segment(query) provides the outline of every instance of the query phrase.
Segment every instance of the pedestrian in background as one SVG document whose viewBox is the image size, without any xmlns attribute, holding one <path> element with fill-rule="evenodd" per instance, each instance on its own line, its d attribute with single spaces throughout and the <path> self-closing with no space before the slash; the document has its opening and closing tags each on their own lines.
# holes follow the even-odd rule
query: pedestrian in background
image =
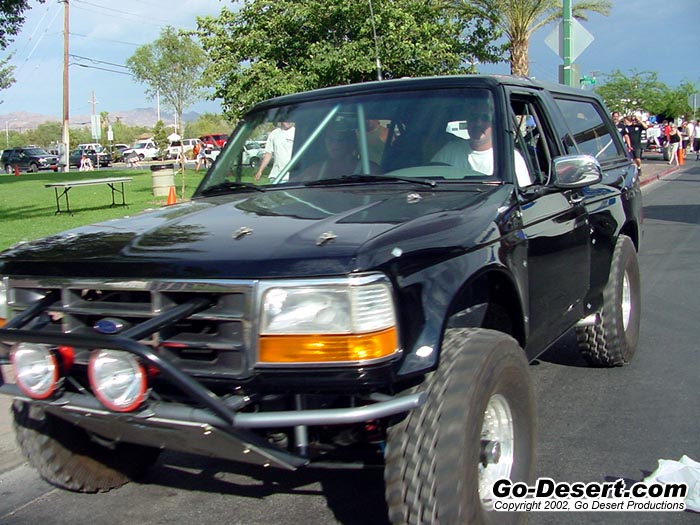
<svg viewBox="0 0 700 525">
<path fill-rule="evenodd" d="M 294 122 L 283 121 L 269 134 L 265 147 L 265 153 L 254 177 L 256 182 L 260 179 L 264 170 L 272 159 L 273 165 L 268 176 L 268 181 L 273 182 L 278 175 L 291 159 L 293 148 L 295 133 Z M 288 174 L 283 178 L 282 182 L 286 182 L 288 178 Z"/>
<path fill-rule="evenodd" d="M 619 132 L 622 138 L 628 154 L 631 150 L 631 146 L 629 136 L 625 125 L 618 111 L 612 111 L 612 117 L 613 121 Z"/>
<path fill-rule="evenodd" d="M 682 142 L 682 137 L 680 132 L 675 124 L 671 124 L 670 127 L 668 148 L 669 156 L 669 165 L 679 165 L 678 155 L 678 151 L 681 146 Z"/>
<path fill-rule="evenodd" d="M 193 155 L 195 156 L 196 162 L 195 167 L 195 171 L 198 172 L 203 163 L 206 169 L 207 164 L 206 159 L 206 154 L 204 146 L 199 144 L 197 141 L 193 147 Z"/>
<path fill-rule="evenodd" d="M 641 172 L 642 140 L 643 130 L 647 129 L 647 123 L 640 119 L 635 115 L 631 115 L 626 118 L 625 123 L 630 143 L 633 161 L 637 167 L 640 174 Z"/>
<path fill-rule="evenodd" d="M 694 146 L 694 142 L 696 137 L 697 130 L 696 121 L 691 120 L 686 123 L 686 146 L 685 144 L 686 153 L 689 154 L 695 150 Z"/>
</svg>

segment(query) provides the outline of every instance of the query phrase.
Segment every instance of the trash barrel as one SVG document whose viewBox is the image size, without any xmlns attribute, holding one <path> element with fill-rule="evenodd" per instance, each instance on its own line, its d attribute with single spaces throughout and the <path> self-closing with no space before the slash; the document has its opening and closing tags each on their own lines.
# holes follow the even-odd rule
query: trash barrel
<svg viewBox="0 0 700 525">
<path fill-rule="evenodd" d="M 152 164 L 150 168 L 152 175 L 152 192 L 154 196 L 167 196 L 169 193 L 169 189 L 174 186 L 174 164 Z"/>
</svg>

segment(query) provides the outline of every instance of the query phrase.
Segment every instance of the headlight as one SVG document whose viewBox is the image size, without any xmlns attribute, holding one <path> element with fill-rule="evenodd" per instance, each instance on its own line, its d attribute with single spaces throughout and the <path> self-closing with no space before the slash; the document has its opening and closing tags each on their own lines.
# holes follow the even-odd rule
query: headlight
<svg viewBox="0 0 700 525">
<path fill-rule="evenodd" d="M 46 344 L 19 343 L 14 345 L 10 355 L 17 386 L 27 395 L 35 399 L 45 399 L 51 396 L 56 390 L 59 378 L 57 361 Z"/>
<path fill-rule="evenodd" d="M 109 409 L 120 412 L 134 411 L 145 400 L 147 387 L 145 370 L 134 355 L 123 351 L 102 349 L 94 351 L 91 355 L 88 368 L 88 373 L 90 384 L 97 398 Z"/>
<path fill-rule="evenodd" d="M 263 292 L 259 346 L 259 360 L 261 364 L 287 364 L 355 362 L 376 360 L 391 356 L 399 350 L 392 291 L 387 280 L 378 274 L 335 281 L 329 281 L 295 286 L 289 283 L 272 284 Z"/>
</svg>

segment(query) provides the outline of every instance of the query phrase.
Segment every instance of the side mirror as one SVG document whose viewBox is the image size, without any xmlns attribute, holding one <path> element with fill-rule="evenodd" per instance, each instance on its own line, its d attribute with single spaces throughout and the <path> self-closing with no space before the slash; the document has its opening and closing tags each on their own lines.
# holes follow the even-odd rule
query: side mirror
<svg viewBox="0 0 700 525">
<path fill-rule="evenodd" d="M 588 155 L 569 155 L 555 158 L 553 164 L 554 185 L 559 188 L 564 189 L 572 189 L 584 187 L 601 182 L 602 178 L 602 169 L 598 161 L 595 157 Z"/>
</svg>

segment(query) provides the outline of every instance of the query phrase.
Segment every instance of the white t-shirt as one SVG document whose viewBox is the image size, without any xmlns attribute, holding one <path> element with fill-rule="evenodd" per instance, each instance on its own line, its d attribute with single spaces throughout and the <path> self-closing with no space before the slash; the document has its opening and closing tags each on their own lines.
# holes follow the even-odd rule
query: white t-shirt
<svg viewBox="0 0 700 525">
<path fill-rule="evenodd" d="M 265 152 L 274 155 L 273 165 L 269 174 L 269 179 L 274 179 L 286 165 L 290 160 L 292 155 L 295 132 L 295 126 L 286 130 L 279 128 L 274 129 L 268 137 L 265 148 Z"/>
<path fill-rule="evenodd" d="M 476 151 L 472 149 L 468 140 L 452 140 L 441 148 L 431 161 L 435 162 L 439 162 L 451 165 L 457 167 L 470 169 L 486 175 L 493 175 L 494 167 L 494 156 L 492 148 L 482 151 Z M 515 149 L 515 170 L 518 183 L 520 187 L 526 187 L 532 184 L 532 180 L 526 163 L 520 152 Z"/>
</svg>

